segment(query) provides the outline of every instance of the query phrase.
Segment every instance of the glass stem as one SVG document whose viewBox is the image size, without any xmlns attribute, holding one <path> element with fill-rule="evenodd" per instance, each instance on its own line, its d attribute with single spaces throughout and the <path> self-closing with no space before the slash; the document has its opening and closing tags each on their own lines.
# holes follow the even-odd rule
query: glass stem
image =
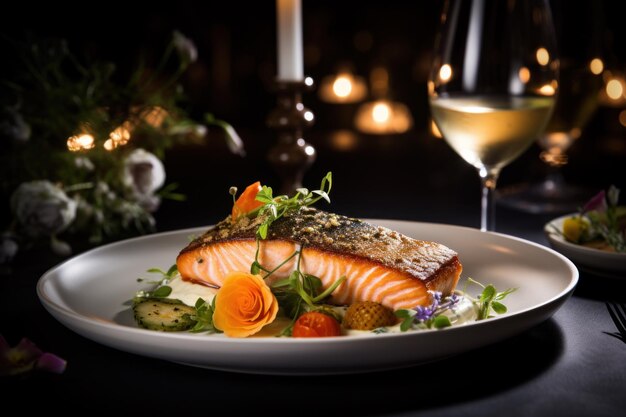
<svg viewBox="0 0 626 417">
<path fill-rule="evenodd" d="M 481 224 L 480 231 L 495 231 L 495 200 L 494 202 L 496 185 L 499 174 L 499 169 L 490 169 L 483 167 L 479 169 L 479 173 L 481 180 L 482 193 L 481 202 Z"/>
</svg>

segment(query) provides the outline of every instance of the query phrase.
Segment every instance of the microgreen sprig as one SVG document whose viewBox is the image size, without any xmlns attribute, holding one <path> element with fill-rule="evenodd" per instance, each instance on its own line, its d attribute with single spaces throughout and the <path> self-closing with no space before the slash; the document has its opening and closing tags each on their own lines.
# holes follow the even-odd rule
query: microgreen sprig
<svg viewBox="0 0 626 417">
<path fill-rule="evenodd" d="M 503 314 L 507 312 L 507 308 L 501 301 L 508 295 L 517 290 L 517 288 L 510 288 L 499 293 L 492 284 L 485 285 L 468 277 L 468 282 L 480 286 L 483 290 L 476 300 L 472 300 L 478 306 L 478 315 L 477 320 L 481 320 L 493 317 L 491 314 L 492 311 L 497 314 Z"/>
<path fill-rule="evenodd" d="M 311 308 L 315 308 L 317 304 L 326 298 L 342 283 L 347 279 L 343 276 L 336 280 L 333 284 L 323 291 L 321 291 L 322 283 L 318 277 L 309 274 L 305 274 L 298 270 L 291 272 L 288 278 L 278 281 L 271 285 L 273 289 L 283 288 L 296 294 Z"/>
<path fill-rule="evenodd" d="M 159 268 L 149 268 L 146 272 L 155 274 L 159 274 L 161 278 L 157 280 L 150 280 L 142 278 L 137 278 L 137 282 L 144 282 L 156 285 L 156 289 L 152 291 L 147 291 L 141 290 L 135 293 L 135 302 L 145 298 L 166 298 L 171 294 L 172 288 L 166 284 L 178 273 L 177 265 L 173 264 L 166 272 Z"/>
<path fill-rule="evenodd" d="M 332 315 L 334 313 L 324 305 L 323 301 L 332 294 L 334 290 L 346 280 L 345 276 L 340 277 L 327 288 L 323 290 L 323 284 L 320 278 L 310 274 L 306 274 L 302 272 L 300 267 L 302 254 L 302 248 L 295 252 L 279 265 L 267 273 L 265 279 L 274 273 L 294 257 L 297 256 L 296 267 L 294 271 L 286 278 L 275 282 L 271 285 L 271 289 L 281 307 L 286 315 L 292 319 L 290 325 L 286 327 L 280 336 L 290 336 L 293 325 L 300 315 L 307 311 L 316 311 L 320 310 Z M 268 271 L 259 264 L 259 268 L 264 271 Z M 255 268 L 253 263 L 251 270 Z M 336 317 L 340 322 L 340 317 Z"/>
<path fill-rule="evenodd" d="M 232 196 L 233 202 L 234 205 L 236 202 L 236 196 L 238 189 L 237 187 L 231 186 L 229 189 L 229 194 Z"/>
<path fill-rule="evenodd" d="M 137 282 L 146 282 L 151 284 L 162 285 L 167 284 L 173 277 L 178 271 L 176 263 L 174 264 L 166 271 L 161 270 L 163 269 L 157 268 L 150 268 L 145 272 L 161 275 L 161 279 L 157 280 L 150 280 L 143 278 L 137 278 Z"/>
<path fill-rule="evenodd" d="M 274 269 L 270 270 L 266 269 L 259 261 L 258 256 L 259 258 L 260 246 L 260 241 L 257 237 L 256 242 L 256 246 L 257 244 L 255 255 L 255 259 L 251 265 L 250 272 L 256 275 L 262 271 L 266 273 L 265 278 L 269 277 L 271 275 L 282 267 L 293 258 L 299 255 L 301 251 L 295 251 L 278 265 Z"/>
<path fill-rule="evenodd" d="M 215 296 L 210 304 L 203 299 L 199 297 L 195 304 L 196 314 L 191 317 L 196 323 L 190 331 L 196 333 L 202 332 L 217 333 L 223 333 L 213 325 L 213 317 L 215 310 L 216 297 Z"/>
<path fill-rule="evenodd" d="M 260 242 L 268 237 L 269 227 L 289 211 L 294 211 L 302 207 L 312 205 L 322 199 L 330 203 L 329 194 L 332 188 L 332 173 L 328 172 L 323 178 L 319 189 L 310 191 L 305 188 L 298 188 L 293 198 L 286 195 L 274 196 L 272 187 L 262 186 L 255 196 L 255 200 L 261 202 L 261 206 L 246 214 L 250 217 L 262 217 L 263 219 L 256 232 L 256 247 L 255 258 L 250 267 L 250 273 L 255 274 L 264 273 L 265 280 L 297 256 L 296 266 L 294 270 L 288 277 L 275 282 L 271 286 L 271 290 L 285 314 L 292 319 L 291 324 L 282 332 L 280 336 L 290 336 L 292 327 L 300 315 L 306 311 L 322 310 L 330 315 L 334 314 L 321 303 L 331 295 L 334 290 L 347 279 L 343 275 L 327 288 L 323 289 L 322 281 L 316 276 L 303 273 L 300 267 L 303 247 L 301 247 L 272 269 L 264 267 L 259 260 Z M 234 197 L 237 192 L 236 188 L 231 188 L 230 193 Z"/>
<path fill-rule="evenodd" d="M 281 195 L 274 197 L 272 188 L 267 186 L 263 186 L 256 196 L 256 200 L 264 204 L 248 214 L 252 216 L 266 216 L 265 220 L 261 224 L 257 231 L 257 237 L 261 239 L 266 239 L 270 225 L 281 217 L 288 211 L 315 204 L 318 200 L 323 199 L 330 203 L 330 199 L 329 194 L 332 188 L 332 173 L 329 171 L 321 181 L 320 189 L 311 191 L 305 188 L 299 188 L 294 196 L 290 198 L 286 195 Z"/>
</svg>

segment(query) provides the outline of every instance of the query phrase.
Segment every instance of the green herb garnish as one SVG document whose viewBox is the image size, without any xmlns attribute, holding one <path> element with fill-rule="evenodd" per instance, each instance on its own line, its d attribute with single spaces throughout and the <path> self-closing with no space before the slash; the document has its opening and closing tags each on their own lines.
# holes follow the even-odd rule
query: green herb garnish
<svg viewBox="0 0 626 417">
<path fill-rule="evenodd" d="M 213 320 L 213 316 L 215 309 L 215 303 L 217 297 L 213 297 L 212 303 L 207 303 L 203 298 L 198 298 L 195 304 L 196 314 L 190 318 L 197 322 L 190 331 L 196 333 L 202 332 L 217 333 L 223 333 L 214 326 Z"/>
<path fill-rule="evenodd" d="M 402 332 L 408 331 L 412 326 L 414 321 L 414 317 L 417 311 L 413 310 L 402 309 L 395 311 L 395 315 L 402 320 L 400 327 Z"/>
<path fill-rule="evenodd" d="M 158 285 L 163 285 L 170 281 L 178 271 L 176 263 L 174 264 L 166 271 L 164 271 L 159 268 L 150 268 L 145 272 L 162 275 L 159 280 L 150 280 L 142 278 L 137 278 L 137 282 L 145 282 Z"/>
<path fill-rule="evenodd" d="M 266 239 L 269 228 L 273 222 L 277 220 L 290 210 L 295 210 L 301 207 L 313 205 L 322 198 L 330 203 L 329 193 L 332 187 L 332 173 L 328 172 L 321 182 L 320 189 L 311 191 L 305 188 L 299 188 L 294 196 L 290 198 L 286 195 L 273 196 L 273 191 L 271 187 L 263 186 L 256 196 L 256 200 L 265 203 L 248 214 L 252 216 L 266 216 L 257 231 L 257 237 L 261 239 Z"/>
<path fill-rule="evenodd" d="M 162 277 L 157 280 L 151 280 L 138 277 L 137 282 L 144 282 L 156 285 L 156 289 L 152 291 L 147 291 L 141 290 L 135 293 L 134 303 L 147 298 L 166 298 L 171 294 L 172 288 L 167 285 L 172 278 L 178 273 L 177 265 L 173 264 L 167 271 L 164 271 L 159 268 L 149 268 L 146 272 L 160 275 Z"/>
<path fill-rule="evenodd" d="M 250 273 L 255 274 L 265 273 L 264 279 L 268 278 L 295 257 L 297 257 L 296 268 L 288 277 L 272 284 L 271 289 L 277 300 L 284 314 L 292 319 L 291 324 L 282 332 L 280 336 L 290 336 L 293 325 L 299 316 L 304 312 L 318 310 L 334 315 L 323 303 L 341 283 L 345 281 L 346 277 L 341 277 L 323 291 L 321 280 L 316 276 L 302 272 L 300 266 L 303 247 L 295 251 L 278 265 L 272 269 L 265 268 L 259 261 L 260 241 L 267 238 L 270 226 L 289 211 L 294 211 L 302 207 L 312 205 L 322 199 L 330 203 L 329 194 L 332 188 L 332 173 L 328 172 L 321 182 L 320 189 L 311 191 L 305 188 L 299 188 L 293 197 L 282 195 L 274 197 L 272 187 L 263 186 L 254 199 L 264 204 L 246 215 L 253 217 L 261 216 L 265 218 L 256 231 L 256 247 L 255 258 L 250 267 Z M 229 193 L 234 197 L 237 188 L 231 187 Z"/>
<path fill-rule="evenodd" d="M 265 276 L 265 279 L 281 267 L 287 261 L 297 255 L 296 269 L 286 278 L 273 283 L 271 286 L 272 291 L 285 315 L 292 319 L 290 325 L 283 331 L 281 335 L 286 336 L 290 335 L 293 326 L 298 317 L 303 313 L 309 311 L 320 311 L 332 315 L 340 322 L 340 318 L 322 302 L 330 296 L 334 290 L 346 280 L 345 276 L 340 277 L 334 283 L 324 290 L 322 288 L 322 282 L 320 278 L 310 274 L 306 274 L 301 271 L 300 266 L 302 248 L 296 251 L 285 261 Z"/>
<path fill-rule="evenodd" d="M 493 317 L 491 314 L 492 311 L 497 314 L 502 314 L 507 312 L 507 307 L 500 302 L 508 295 L 517 290 L 517 288 L 510 288 L 499 293 L 492 284 L 486 285 L 472 279 L 473 278 L 468 278 L 468 282 L 475 284 L 483 288 L 482 292 L 474 302 L 478 308 L 478 315 L 477 320 L 481 320 Z"/>
<path fill-rule="evenodd" d="M 164 285 L 166 286 L 162 286 L 151 292 L 150 293 L 149 297 L 158 298 L 164 298 L 168 297 L 171 293 L 172 292 L 172 288 L 168 286 Z"/>
</svg>

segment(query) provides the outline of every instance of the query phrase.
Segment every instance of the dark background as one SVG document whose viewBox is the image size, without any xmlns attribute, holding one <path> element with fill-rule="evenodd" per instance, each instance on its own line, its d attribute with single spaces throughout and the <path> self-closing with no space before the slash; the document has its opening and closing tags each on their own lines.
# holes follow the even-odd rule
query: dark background
<svg viewBox="0 0 626 417">
<path fill-rule="evenodd" d="M 168 181 L 177 181 L 188 198 L 186 203 L 165 202 L 157 215 L 159 229 L 213 223 L 227 212 L 230 202 L 226 192 L 229 185 L 244 186 L 257 179 L 276 186 L 278 179 L 266 161 L 266 154 L 276 137 L 264 123 L 276 100 L 270 89 L 276 73 L 275 38 L 275 5 L 273 1 L 240 2 L 197 2 L 184 0 L 164 5 L 114 1 L 82 8 L 62 1 L 40 5 L 27 1 L 11 5 L 13 10 L 0 16 L 0 33 L 18 40 L 26 35 L 67 38 L 70 48 L 87 62 L 115 61 L 119 78 L 127 74 L 142 54 L 155 61 L 176 29 L 195 41 L 200 56 L 183 77 L 190 113 L 198 118 L 208 111 L 233 124 L 245 142 L 248 155 L 244 159 L 229 153 L 219 133 L 211 131 L 206 146 L 179 146 L 168 151 L 165 158 Z M 318 160 L 305 177 L 305 185 L 313 188 L 328 169 L 335 173 L 334 210 L 364 217 L 396 217 L 437 222 L 439 210 L 475 210 L 478 226 L 479 183 L 475 170 L 459 158 L 445 142 L 430 135 L 426 85 L 437 24 L 443 1 L 341 1 L 303 1 L 305 73 L 318 82 L 325 76 L 336 72 L 340 65 L 349 64 L 357 75 L 367 77 L 372 68 L 382 65 L 390 71 L 390 96 L 408 105 L 415 122 L 412 130 L 400 135 L 381 136 L 358 134 L 352 120 L 359 104 L 338 105 L 321 102 L 315 92 L 306 93 L 303 101 L 316 115 L 316 125 L 304 135 L 318 150 Z M 620 109 L 600 107 L 580 138 L 569 151 L 569 164 L 562 169 L 568 181 L 590 187 L 590 193 L 615 184 L 625 189 L 626 129 L 617 122 Z M 623 69 L 626 61 L 623 1 L 594 2 L 601 14 L 602 55 L 607 68 Z M 542 177 L 544 167 L 538 158 L 539 148 L 535 145 L 502 172 L 500 188 Z M 580 18 L 579 6 L 567 1 L 555 1 L 555 21 Z M 338 130 L 352 136 L 351 149 L 339 149 L 336 137 Z M 3 74 L 19 70 L 9 51 L 4 51 Z M 432 217 L 414 216 L 415 206 L 433 206 Z M 581 37 L 574 24 L 567 33 L 558 28 L 558 37 Z M 386 202 L 395 209 L 388 211 L 382 202 Z"/>
</svg>

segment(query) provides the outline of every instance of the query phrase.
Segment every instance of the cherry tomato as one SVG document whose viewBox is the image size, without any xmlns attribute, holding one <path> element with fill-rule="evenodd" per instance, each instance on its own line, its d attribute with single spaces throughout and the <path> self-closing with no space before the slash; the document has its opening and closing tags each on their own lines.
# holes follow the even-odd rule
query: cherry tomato
<svg viewBox="0 0 626 417">
<path fill-rule="evenodd" d="M 233 221 L 239 217 L 246 214 L 255 209 L 263 205 L 263 203 L 256 200 L 256 195 L 262 188 L 259 180 L 247 187 L 234 204 L 232 210 L 231 217 Z"/>
<path fill-rule="evenodd" d="M 339 322 L 331 316 L 317 312 L 307 312 L 300 316 L 294 325 L 292 333 L 292 337 L 320 337 L 339 336 L 341 333 Z"/>
</svg>

